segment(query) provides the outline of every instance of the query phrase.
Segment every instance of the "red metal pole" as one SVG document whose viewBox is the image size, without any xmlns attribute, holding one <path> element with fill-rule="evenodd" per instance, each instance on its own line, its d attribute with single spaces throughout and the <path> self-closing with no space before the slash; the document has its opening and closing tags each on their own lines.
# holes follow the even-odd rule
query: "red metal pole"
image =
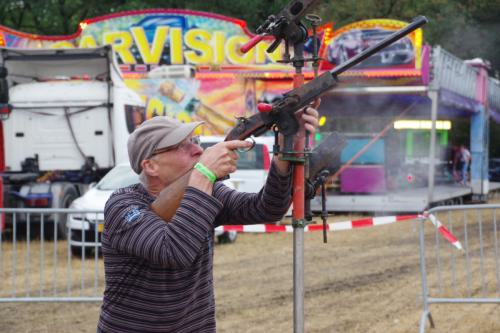
<svg viewBox="0 0 500 333">
<path fill-rule="evenodd" d="M 4 172 L 5 170 L 5 155 L 4 142 L 3 127 L 3 123 L 0 119 L 0 172 Z M 0 177 L 0 208 L 4 208 L 4 188 L 3 179 L 4 178 Z M 0 216 L 0 233 L 1 233 L 5 230 L 6 224 L 5 217 L 5 213 L 1 213 Z"/>
<path fill-rule="evenodd" d="M 295 221 L 304 221 L 305 217 L 305 168 L 304 163 L 296 163 L 294 167 L 293 182 L 293 207 L 292 216 Z M 303 157 L 303 153 L 305 148 L 305 130 L 303 121 L 300 119 L 300 127 L 295 140 L 294 141 L 294 151 L 298 152 L 296 157 Z M 295 89 L 304 83 L 304 75 L 301 73 L 295 73 L 293 80 L 293 85 Z"/>
</svg>

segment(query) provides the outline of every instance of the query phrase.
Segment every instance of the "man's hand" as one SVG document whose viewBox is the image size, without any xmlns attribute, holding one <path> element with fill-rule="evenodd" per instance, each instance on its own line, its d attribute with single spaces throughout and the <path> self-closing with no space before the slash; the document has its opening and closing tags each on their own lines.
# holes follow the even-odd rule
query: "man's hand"
<svg viewBox="0 0 500 333">
<path fill-rule="evenodd" d="M 319 114 L 317 110 L 316 110 L 319 106 L 321 102 L 321 99 L 317 98 L 311 106 L 307 107 L 304 108 L 301 117 L 304 122 L 305 129 L 311 134 L 314 134 L 319 126 Z"/>
<path fill-rule="evenodd" d="M 253 144 L 250 142 L 238 140 L 232 140 L 234 141 L 220 142 L 206 149 L 198 162 L 202 164 L 212 171 L 218 178 L 222 178 L 236 171 L 236 166 L 239 155 L 233 150 L 244 148 L 250 148 Z"/>
<path fill-rule="evenodd" d="M 321 100 L 317 98 L 314 103 L 309 106 L 304 108 L 298 115 L 303 123 L 301 127 L 303 126 L 310 134 L 315 134 L 319 125 L 319 114 L 316 108 L 320 106 Z M 289 172 L 289 162 L 280 160 L 278 156 L 274 156 L 273 160 L 280 174 L 285 175 Z M 304 139 L 305 132 L 299 130 L 294 140 Z M 284 138 L 281 134 L 279 137 L 279 144 L 282 148 L 284 145 Z"/>
<path fill-rule="evenodd" d="M 318 119 L 319 115 L 318 111 L 314 108 L 310 107 L 307 107 L 302 114 L 302 119 L 304 120 L 304 124 L 305 128 L 310 134 L 314 134 L 319 126 L 319 121 Z"/>
<path fill-rule="evenodd" d="M 250 148 L 252 144 L 251 142 L 237 140 L 232 141 L 221 142 L 206 149 L 198 161 L 215 174 L 216 178 L 220 179 L 235 171 L 236 171 L 236 165 L 239 155 L 233 150 L 241 148 Z M 207 177 L 195 169 L 191 174 L 189 185 L 195 187 L 204 192 L 210 195 L 212 195 L 213 185 Z"/>
<path fill-rule="evenodd" d="M 187 173 L 161 191 L 157 199 L 153 202 L 151 206 L 154 212 L 167 222 L 171 220 L 180 204 L 183 197 L 186 186 L 193 186 L 208 194 L 212 193 L 212 184 L 207 177 L 195 170 Z M 235 140 L 235 141 L 220 142 L 213 146 L 206 149 L 201 156 L 199 161 L 215 174 L 219 178 L 224 177 L 230 173 L 236 171 L 236 165 L 239 155 L 233 150 L 241 148 L 249 148 L 253 145 L 251 142 Z"/>
</svg>

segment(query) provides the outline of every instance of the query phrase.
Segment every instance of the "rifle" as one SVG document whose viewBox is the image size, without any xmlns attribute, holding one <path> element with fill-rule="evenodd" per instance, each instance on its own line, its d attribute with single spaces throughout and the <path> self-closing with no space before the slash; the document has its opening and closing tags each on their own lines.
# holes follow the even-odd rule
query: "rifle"
<svg viewBox="0 0 500 333">
<path fill-rule="evenodd" d="M 292 0 L 290 4 L 275 17 L 271 15 L 257 31 L 261 36 L 257 36 L 239 50 L 243 52 L 247 51 L 261 40 L 264 35 L 272 35 L 277 40 L 270 46 L 271 50 L 277 47 L 281 40 L 285 40 L 285 47 L 284 62 L 292 62 L 295 69 L 294 82 L 294 89 L 285 94 L 282 99 L 272 104 L 258 104 L 258 113 L 248 118 L 242 117 L 238 118 L 237 126 L 228 133 L 225 140 L 244 140 L 252 135 L 257 136 L 261 135 L 268 130 L 275 126 L 276 145 L 279 131 L 284 135 L 284 141 L 281 159 L 290 161 L 294 163 L 293 177 L 293 202 L 292 223 L 294 230 L 294 332 L 300 333 L 304 332 L 303 275 L 304 228 L 306 223 L 304 211 L 308 209 L 308 202 L 304 187 L 308 161 L 307 154 L 307 146 L 305 137 L 301 137 L 295 142 L 294 137 L 299 131 L 304 132 L 296 118 L 296 113 L 337 84 L 337 77 L 346 70 L 358 64 L 367 58 L 425 24 L 428 20 L 422 16 L 415 18 L 412 23 L 392 34 L 380 42 L 365 50 L 332 70 L 323 74 L 303 85 L 303 76 L 301 70 L 306 60 L 303 56 L 304 44 L 308 32 L 300 22 L 300 19 L 315 0 Z M 329 171 L 323 171 L 319 168 L 319 183 L 323 183 L 322 190 L 323 200 L 326 196 L 324 181 Z M 326 210 L 323 202 L 324 241 L 326 242 Z M 313 66 L 316 72 L 318 59 L 316 52 L 313 52 Z M 294 48 L 294 57 L 290 59 L 288 48 L 292 44 Z M 301 159 L 300 154 L 305 156 Z"/>
<path fill-rule="evenodd" d="M 325 72 L 316 78 L 284 94 L 283 98 L 271 104 L 258 103 L 258 113 L 249 117 L 239 117 L 236 125 L 227 135 L 225 140 L 243 140 L 251 136 L 260 136 L 276 125 L 281 133 L 284 135 L 284 146 L 283 153 L 287 154 L 293 152 L 293 138 L 299 127 L 298 121 L 296 120 L 295 113 L 308 105 L 324 93 L 336 86 L 340 74 L 357 65 L 374 54 L 429 22 L 425 16 L 418 16 L 409 24 L 403 28 L 396 31 L 378 43 L 370 47 L 336 67 L 330 71 Z"/>
</svg>

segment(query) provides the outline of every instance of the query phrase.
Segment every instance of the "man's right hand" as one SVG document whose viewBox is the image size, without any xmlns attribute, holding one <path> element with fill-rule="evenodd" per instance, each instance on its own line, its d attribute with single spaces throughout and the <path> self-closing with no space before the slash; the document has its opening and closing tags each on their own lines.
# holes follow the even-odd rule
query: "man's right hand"
<svg viewBox="0 0 500 333">
<path fill-rule="evenodd" d="M 236 171 L 236 165 L 239 156 L 235 150 L 238 149 L 247 149 L 252 146 L 252 142 L 237 140 L 221 142 L 206 149 L 200 158 L 199 162 L 212 171 L 216 175 L 218 179 L 227 176 L 227 175 Z"/>
<path fill-rule="evenodd" d="M 212 194 L 212 188 L 213 184 L 203 175 L 195 171 L 187 173 L 161 191 L 157 199 L 151 204 L 152 210 L 168 223 L 175 214 L 183 197 L 186 186 L 192 186 L 208 194 Z M 222 142 L 206 149 L 201 156 L 199 161 L 214 173 L 218 178 L 222 178 L 236 170 L 236 163 L 239 155 L 233 150 L 240 148 L 251 148 L 252 142 L 240 141 L 234 141 Z"/>
</svg>

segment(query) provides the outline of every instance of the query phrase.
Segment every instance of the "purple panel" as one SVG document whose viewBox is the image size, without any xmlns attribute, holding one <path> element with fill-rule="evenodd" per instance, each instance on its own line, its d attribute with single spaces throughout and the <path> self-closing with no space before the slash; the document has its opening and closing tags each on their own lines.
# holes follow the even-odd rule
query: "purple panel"
<svg viewBox="0 0 500 333">
<path fill-rule="evenodd" d="M 385 173 L 383 165 L 371 165 L 367 166 L 352 166 L 346 169 L 340 176 L 341 188 L 341 193 L 378 193 L 386 191 Z"/>
<path fill-rule="evenodd" d="M 491 110 L 489 110 L 491 118 L 497 123 L 500 123 L 500 110 L 496 110 L 492 108 L 489 109 Z"/>
<path fill-rule="evenodd" d="M 429 45 L 425 44 L 422 48 L 422 60 L 421 58 L 422 64 L 422 78 L 423 84 L 427 86 L 429 84 L 430 80 L 430 67 L 429 63 L 431 47 Z"/>
<path fill-rule="evenodd" d="M 479 110 L 480 104 L 478 101 L 465 97 L 446 89 L 441 88 L 440 93 L 440 102 L 458 109 L 471 111 L 472 112 L 476 112 Z"/>
</svg>

